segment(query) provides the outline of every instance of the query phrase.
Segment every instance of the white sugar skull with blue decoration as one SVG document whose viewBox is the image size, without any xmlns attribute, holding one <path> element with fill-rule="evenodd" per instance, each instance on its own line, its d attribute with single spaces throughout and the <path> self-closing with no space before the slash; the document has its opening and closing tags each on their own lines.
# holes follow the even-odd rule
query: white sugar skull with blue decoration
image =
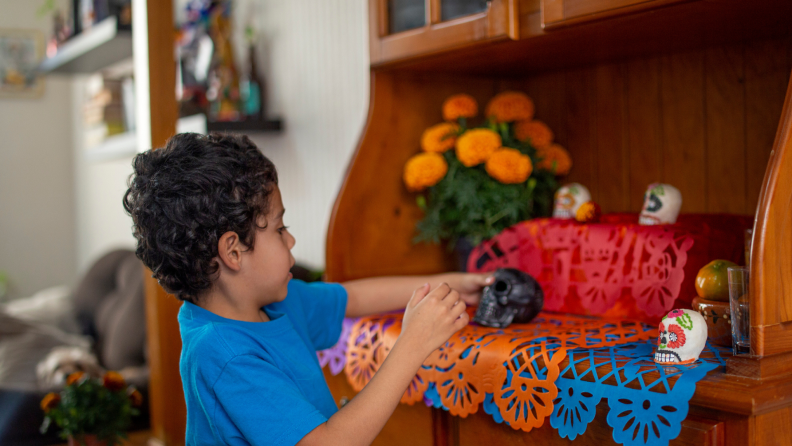
<svg viewBox="0 0 792 446">
<path fill-rule="evenodd" d="M 707 337 L 707 327 L 704 319 L 697 311 L 682 309 L 675 309 L 664 316 L 659 326 L 658 344 L 654 359 L 656 363 L 666 365 L 689 364 L 697 360 L 706 345 Z"/>
</svg>

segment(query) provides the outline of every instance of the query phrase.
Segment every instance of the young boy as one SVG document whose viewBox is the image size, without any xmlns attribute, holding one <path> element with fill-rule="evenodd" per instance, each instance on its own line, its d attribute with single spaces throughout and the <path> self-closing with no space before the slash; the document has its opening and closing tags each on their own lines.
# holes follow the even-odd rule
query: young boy
<svg viewBox="0 0 792 446">
<path fill-rule="evenodd" d="M 415 373 L 428 355 L 469 322 L 465 305 L 478 303 L 481 288 L 492 280 L 484 274 L 451 274 L 423 277 L 393 277 L 358 280 L 339 284 L 308 284 L 292 279 L 290 269 L 295 263 L 290 251 L 296 242 L 283 222 L 284 212 L 275 167 L 246 136 L 179 134 L 170 139 L 165 148 L 139 154 L 134 161 L 134 171 L 123 204 L 133 219 L 138 255 L 165 289 L 185 301 L 178 316 L 183 344 L 179 366 L 187 405 L 186 444 L 347 445 L 369 445 L 390 416 Z M 320 370 L 315 351 L 331 347 L 339 339 L 342 319 L 405 308 L 402 332 L 384 363 L 368 385 L 339 411 Z"/>
</svg>

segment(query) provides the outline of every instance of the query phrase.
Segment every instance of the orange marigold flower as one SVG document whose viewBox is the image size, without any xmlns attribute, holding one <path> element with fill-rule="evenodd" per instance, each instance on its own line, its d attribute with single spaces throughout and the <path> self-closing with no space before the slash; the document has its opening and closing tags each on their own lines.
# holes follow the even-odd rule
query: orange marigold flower
<svg viewBox="0 0 792 446">
<path fill-rule="evenodd" d="M 541 160 L 537 163 L 537 167 L 546 170 L 553 172 L 557 175 L 564 175 L 568 174 L 572 166 L 572 161 L 568 152 L 558 144 L 553 144 L 545 148 L 541 148 L 537 150 L 537 155 Z"/>
<path fill-rule="evenodd" d="M 534 115 L 534 105 L 532 101 L 528 96 L 520 92 L 508 91 L 499 94 L 492 98 L 486 108 L 486 116 L 492 118 L 497 122 L 509 122 L 525 120 L 531 120 Z"/>
<path fill-rule="evenodd" d="M 478 128 L 466 131 L 463 135 L 458 138 L 456 146 L 456 155 L 460 162 L 467 167 L 471 167 L 486 162 L 489 157 L 502 145 L 501 137 L 494 131 L 487 129 Z"/>
<path fill-rule="evenodd" d="M 528 141 L 532 144 L 534 148 L 541 148 L 549 146 L 553 141 L 554 136 L 551 130 L 544 122 L 536 120 L 524 120 L 516 123 L 514 129 L 515 135 L 517 139 L 524 142 Z"/>
<path fill-rule="evenodd" d="M 442 155 L 432 152 L 418 154 L 408 160 L 405 166 L 403 179 L 408 190 L 415 192 L 435 185 L 445 176 L 448 170 L 448 165 Z"/>
<path fill-rule="evenodd" d="M 80 381 L 85 375 L 85 373 L 81 371 L 71 373 L 67 378 L 66 381 L 66 386 L 71 385 L 76 383 Z"/>
<path fill-rule="evenodd" d="M 494 152 L 486 162 L 485 169 L 489 175 L 504 184 L 518 184 L 526 181 L 532 172 L 533 168 L 530 158 L 519 151 L 511 148 L 501 148 Z"/>
<path fill-rule="evenodd" d="M 120 390 L 124 388 L 126 384 L 124 378 L 118 373 L 113 371 L 109 371 L 104 374 L 103 380 L 103 386 L 112 391 L 116 391 Z"/>
<path fill-rule="evenodd" d="M 423 133 L 421 139 L 421 148 L 427 152 L 435 152 L 442 153 L 454 147 L 457 138 L 456 136 L 459 129 L 458 125 L 451 123 L 441 123 L 428 128 Z"/>
<path fill-rule="evenodd" d="M 476 116 L 478 112 L 478 106 L 476 101 L 472 96 L 465 94 L 456 94 L 446 99 L 442 107 L 443 119 L 447 121 L 455 121 L 459 118 L 468 118 Z"/>
<path fill-rule="evenodd" d="M 588 201 L 580 205 L 577 211 L 575 216 L 575 220 L 581 223 L 594 223 L 598 222 L 601 216 L 601 209 L 599 205 L 592 201 Z"/>
<path fill-rule="evenodd" d="M 136 389 L 133 389 L 129 394 L 129 396 L 131 403 L 133 407 L 139 407 L 142 405 L 143 401 L 143 397 L 141 393 Z"/>
<path fill-rule="evenodd" d="M 56 393 L 47 393 L 40 403 L 41 408 L 44 412 L 48 412 L 59 404 L 61 399 L 60 395 Z"/>
</svg>

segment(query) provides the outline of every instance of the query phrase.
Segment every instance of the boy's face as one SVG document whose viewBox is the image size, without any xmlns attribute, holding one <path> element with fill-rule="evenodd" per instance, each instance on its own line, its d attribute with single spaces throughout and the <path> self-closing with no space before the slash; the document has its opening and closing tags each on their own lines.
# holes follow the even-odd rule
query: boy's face
<svg viewBox="0 0 792 446">
<path fill-rule="evenodd" d="M 270 198 L 270 209 L 268 215 L 259 217 L 258 226 L 267 226 L 262 229 L 257 229 L 253 249 L 245 252 L 246 259 L 245 266 L 245 282 L 250 284 L 250 293 L 261 299 L 261 305 L 283 300 L 286 296 L 288 282 L 292 277 L 290 270 L 295 261 L 290 251 L 295 244 L 295 239 L 288 231 L 283 222 L 284 208 L 279 188 L 276 186 Z"/>
</svg>

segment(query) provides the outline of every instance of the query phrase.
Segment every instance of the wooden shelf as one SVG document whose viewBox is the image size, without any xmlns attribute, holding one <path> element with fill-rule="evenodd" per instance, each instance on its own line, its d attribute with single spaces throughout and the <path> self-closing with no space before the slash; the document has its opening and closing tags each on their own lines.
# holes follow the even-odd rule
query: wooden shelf
<svg viewBox="0 0 792 446">
<path fill-rule="evenodd" d="M 122 60 L 129 58 L 133 54 L 131 30 L 119 29 L 116 17 L 110 17 L 66 41 L 59 49 L 57 55 L 45 59 L 39 66 L 39 71 L 46 73 L 91 73 L 102 69 Z"/>
<path fill-rule="evenodd" d="M 211 132 L 279 132 L 283 129 L 283 125 L 281 119 L 275 119 L 271 120 L 241 121 L 213 122 L 207 122 L 207 130 Z"/>
</svg>

